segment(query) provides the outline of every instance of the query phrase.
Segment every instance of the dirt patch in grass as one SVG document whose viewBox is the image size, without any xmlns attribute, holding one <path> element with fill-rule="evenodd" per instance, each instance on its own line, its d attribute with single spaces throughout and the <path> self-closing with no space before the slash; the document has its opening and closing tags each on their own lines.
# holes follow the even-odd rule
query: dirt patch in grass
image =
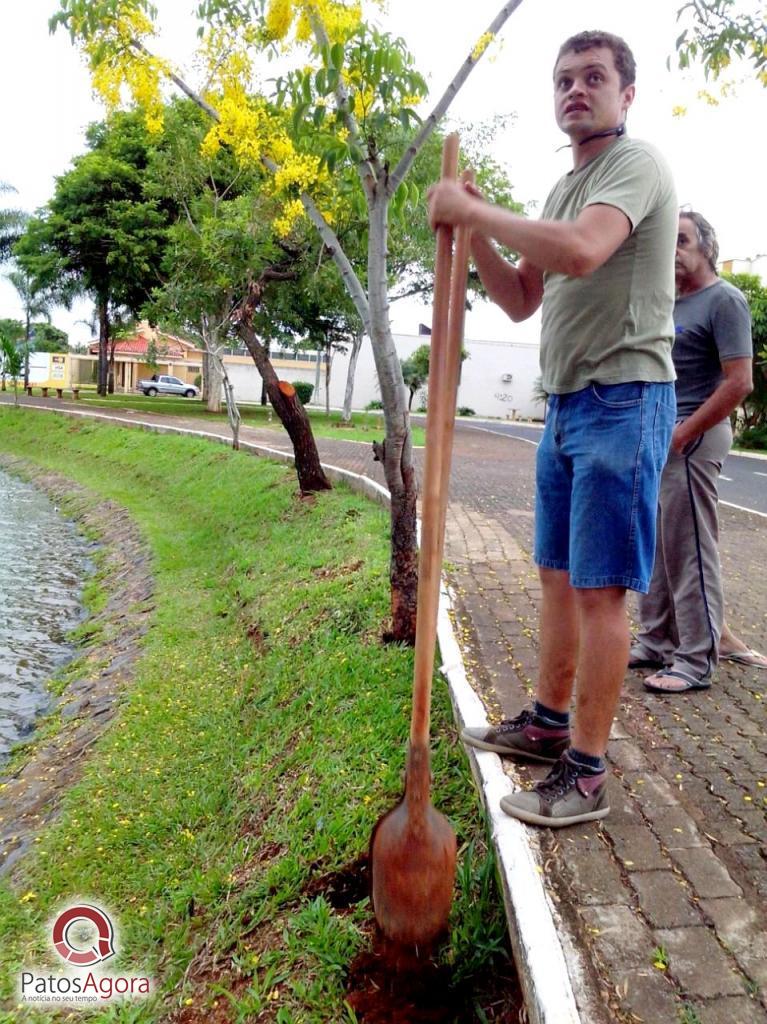
<svg viewBox="0 0 767 1024">
<path fill-rule="evenodd" d="M 350 864 L 341 869 L 310 880 L 304 887 L 303 894 L 310 901 L 322 895 L 334 910 L 341 911 L 350 910 L 370 895 L 370 878 L 368 857 L 366 853 Z"/>
<path fill-rule="evenodd" d="M 370 946 L 351 961 L 347 981 L 347 999 L 361 1024 L 451 1024 L 457 1020 L 470 1021 L 483 1019 L 474 1010 L 480 1006 L 486 1021 L 513 1024 L 524 1020 L 522 998 L 516 973 L 510 960 L 506 970 L 497 966 L 480 979 L 474 977 L 471 983 L 455 984 L 450 966 L 438 962 L 438 952 L 411 950 L 389 942 L 371 921 L 368 929 Z M 340 914 L 351 910 L 370 894 L 370 858 L 365 854 L 343 868 L 312 879 L 303 887 L 303 897 L 313 899 L 322 896 Z"/>
<path fill-rule="evenodd" d="M 506 969 L 497 965 L 480 978 L 474 976 L 470 982 L 456 983 L 450 967 L 425 951 L 419 953 L 388 942 L 379 932 L 372 935 L 372 947 L 358 955 L 350 964 L 347 987 L 347 999 L 361 1024 L 453 1024 L 457 1021 L 485 1021 L 494 1024 L 518 1024 L 526 1020 L 518 981 L 511 962 Z"/>
<path fill-rule="evenodd" d="M 267 650 L 267 638 L 265 634 L 262 630 L 259 624 L 255 622 L 251 622 L 246 627 L 246 633 L 248 638 L 251 643 L 256 654 L 263 657 Z"/>
<path fill-rule="evenodd" d="M 439 965 L 428 956 L 419 957 L 397 946 L 391 946 L 381 935 L 375 935 L 372 948 L 358 955 L 350 965 L 347 988 L 347 999 L 360 1021 L 369 1024 L 439 1024 L 455 1020 L 455 995 L 451 987 L 449 969 Z"/>
<path fill-rule="evenodd" d="M 338 566 L 322 567 L 313 570 L 313 575 L 319 579 L 334 579 L 349 575 L 358 571 L 364 564 L 361 559 Z"/>
</svg>

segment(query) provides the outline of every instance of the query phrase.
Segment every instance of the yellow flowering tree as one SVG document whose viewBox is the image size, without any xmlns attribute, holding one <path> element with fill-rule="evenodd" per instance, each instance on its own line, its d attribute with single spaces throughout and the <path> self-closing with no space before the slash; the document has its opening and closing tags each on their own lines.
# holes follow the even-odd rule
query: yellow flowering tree
<svg viewBox="0 0 767 1024">
<path fill-rule="evenodd" d="M 469 50 L 450 84 L 423 121 L 416 111 L 428 91 L 403 41 L 377 29 L 371 17 L 380 3 L 357 0 L 201 0 L 199 61 L 205 69 L 206 85 L 198 91 L 152 51 L 154 9 L 148 0 L 62 0 L 51 25 L 64 25 L 87 56 L 95 86 L 109 104 L 131 100 L 144 108 L 149 126 L 158 128 L 161 81 L 170 81 L 209 114 L 211 125 L 202 147 L 210 155 L 225 145 L 245 166 L 259 161 L 272 172 L 269 189 L 281 208 L 273 223 L 275 232 L 287 234 L 300 218 L 309 218 L 334 261 L 372 344 L 384 410 L 386 441 L 377 448 L 391 496 L 392 556 L 391 560 L 392 638 L 411 643 L 415 635 L 417 582 L 416 485 L 405 388 L 390 327 L 387 247 L 390 219 L 404 216 L 423 200 L 419 190 L 406 180 L 415 160 L 466 79 L 521 0 L 508 0 Z M 366 250 L 363 264 L 354 265 L 334 227 L 349 209 L 365 217 Z M 238 329 L 249 348 L 255 340 L 246 303 Z M 275 56 L 288 70 L 266 82 L 261 75 Z"/>
<path fill-rule="evenodd" d="M 767 9 L 763 0 L 694 0 L 683 5 L 678 12 L 678 18 L 685 26 L 676 42 L 680 67 L 685 68 L 696 62 L 702 64 L 707 76 L 716 80 L 730 68 L 733 56 L 752 64 L 757 78 L 767 88 Z"/>
</svg>

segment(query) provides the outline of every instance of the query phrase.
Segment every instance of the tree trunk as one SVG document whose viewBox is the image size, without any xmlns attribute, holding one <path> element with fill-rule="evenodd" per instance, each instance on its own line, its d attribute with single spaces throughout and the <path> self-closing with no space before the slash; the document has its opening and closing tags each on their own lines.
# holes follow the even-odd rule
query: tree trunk
<svg viewBox="0 0 767 1024">
<path fill-rule="evenodd" d="M 291 384 L 278 379 L 264 348 L 260 343 L 251 327 L 242 318 L 238 324 L 238 333 L 251 355 L 262 378 L 271 404 L 290 437 L 294 449 L 295 465 L 301 492 L 305 494 L 331 489 L 331 485 L 323 471 L 308 417 Z"/>
<path fill-rule="evenodd" d="M 228 418 L 233 437 L 233 450 L 239 450 L 239 431 L 241 417 L 234 398 L 234 389 L 228 376 L 222 355 L 222 348 L 219 344 L 219 334 L 222 326 L 227 319 L 230 303 L 228 299 L 221 314 L 212 316 L 204 313 L 201 318 L 201 331 L 210 382 L 207 395 L 207 407 L 210 411 L 214 394 L 213 387 L 217 387 L 219 396 L 223 387 Z M 211 411 L 220 411 L 220 398 L 218 408 Z"/>
<path fill-rule="evenodd" d="M 27 389 L 29 385 L 29 367 L 30 343 L 31 325 L 29 312 L 27 309 L 26 316 L 25 338 L 24 355 L 24 388 Z"/>
<path fill-rule="evenodd" d="M 234 397 L 234 388 L 222 363 L 223 379 L 223 385 L 225 394 L 227 413 L 228 418 L 233 437 L 232 446 L 233 450 L 240 450 L 239 433 L 241 419 L 238 407 Z"/>
<path fill-rule="evenodd" d="M 215 350 L 212 348 L 206 352 L 207 358 L 208 375 L 207 379 L 206 408 L 210 413 L 221 413 L 221 399 L 223 387 L 223 364 L 220 357 L 215 354 Z M 217 348 L 217 338 L 212 340 Z"/>
<path fill-rule="evenodd" d="M 115 342 L 109 345 L 109 358 L 108 367 L 107 390 L 108 394 L 114 394 L 115 390 L 115 353 L 116 339 Z"/>
<path fill-rule="evenodd" d="M 390 582 L 391 586 L 392 640 L 411 644 L 415 643 L 417 597 L 418 559 L 416 530 L 417 484 L 413 460 L 409 418 L 400 364 L 390 327 L 386 265 L 388 204 L 383 180 L 379 180 L 373 193 L 368 197 L 370 230 L 368 253 L 368 281 L 372 346 L 383 403 L 386 434 L 384 445 L 376 448 L 377 456 L 383 463 L 385 478 L 390 493 L 391 543 Z"/>
<path fill-rule="evenodd" d="M 202 380 L 201 385 L 201 398 L 203 402 L 207 404 L 207 400 L 210 388 L 209 383 L 209 362 L 210 358 L 207 349 L 204 343 L 201 364 L 202 362 L 201 371 Z"/>
<path fill-rule="evenodd" d="M 262 378 L 262 383 L 260 403 L 263 408 L 268 404 L 268 398 L 266 386 L 266 382 Z M 262 346 L 266 355 L 267 359 L 270 359 L 270 342 L 267 340 Z"/>
<path fill-rule="evenodd" d="M 325 349 L 325 396 L 326 414 L 329 418 L 330 412 L 330 390 L 331 368 L 331 347 L 330 343 L 327 343 Z"/>
<path fill-rule="evenodd" d="M 351 423 L 353 388 L 357 362 L 364 334 L 363 330 L 358 330 L 354 337 L 347 375 L 344 402 L 342 416 L 342 423 Z"/>
<path fill-rule="evenodd" d="M 99 332 L 98 372 L 97 383 L 97 394 L 104 397 L 107 393 L 108 360 L 109 326 L 108 306 L 106 300 L 98 300 Z"/>
</svg>

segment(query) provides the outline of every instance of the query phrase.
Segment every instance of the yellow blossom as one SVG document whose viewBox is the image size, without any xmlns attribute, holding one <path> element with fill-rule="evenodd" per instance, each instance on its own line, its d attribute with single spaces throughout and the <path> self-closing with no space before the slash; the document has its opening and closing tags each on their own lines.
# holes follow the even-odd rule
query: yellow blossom
<svg viewBox="0 0 767 1024">
<path fill-rule="evenodd" d="M 703 89 L 699 90 L 697 95 L 699 99 L 704 99 L 709 106 L 718 106 L 719 102 L 717 98 L 711 94 L 708 90 Z"/>
<path fill-rule="evenodd" d="M 489 45 L 492 41 L 494 37 L 493 33 L 489 32 L 485 32 L 477 41 L 471 53 L 471 58 L 474 62 L 478 61 Z"/>
<path fill-rule="evenodd" d="M 273 222 L 273 227 L 275 231 L 280 237 L 284 237 L 289 234 L 297 220 L 303 215 L 304 211 L 302 202 L 297 199 L 287 202 L 283 208 L 281 213 Z"/>
<path fill-rule="evenodd" d="M 282 40 L 289 30 L 293 19 L 293 7 L 292 0 L 271 0 L 265 19 L 267 38 L 274 40 Z"/>
</svg>

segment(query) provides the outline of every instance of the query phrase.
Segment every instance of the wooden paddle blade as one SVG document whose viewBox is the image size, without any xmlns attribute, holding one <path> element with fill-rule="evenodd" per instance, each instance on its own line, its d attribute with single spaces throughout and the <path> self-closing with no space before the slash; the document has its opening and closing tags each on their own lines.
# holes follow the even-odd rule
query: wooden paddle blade
<svg viewBox="0 0 767 1024">
<path fill-rule="evenodd" d="M 447 818 L 429 805 L 421 821 L 415 821 L 409 811 L 407 799 L 403 800 L 378 822 L 371 841 L 371 871 L 372 901 L 377 923 L 387 938 L 402 945 L 427 946 L 435 942 L 447 929 L 453 894 L 456 865 L 457 846 L 455 834 Z"/>
<path fill-rule="evenodd" d="M 371 838 L 371 896 L 376 919 L 381 930 L 387 938 L 403 945 L 427 946 L 435 941 L 447 928 L 453 893 L 456 863 L 456 837 L 448 820 L 431 805 L 429 795 L 431 778 L 429 746 L 411 744 L 408 750 L 405 796 L 393 809 L 379 820 Z"/>
</svg>

